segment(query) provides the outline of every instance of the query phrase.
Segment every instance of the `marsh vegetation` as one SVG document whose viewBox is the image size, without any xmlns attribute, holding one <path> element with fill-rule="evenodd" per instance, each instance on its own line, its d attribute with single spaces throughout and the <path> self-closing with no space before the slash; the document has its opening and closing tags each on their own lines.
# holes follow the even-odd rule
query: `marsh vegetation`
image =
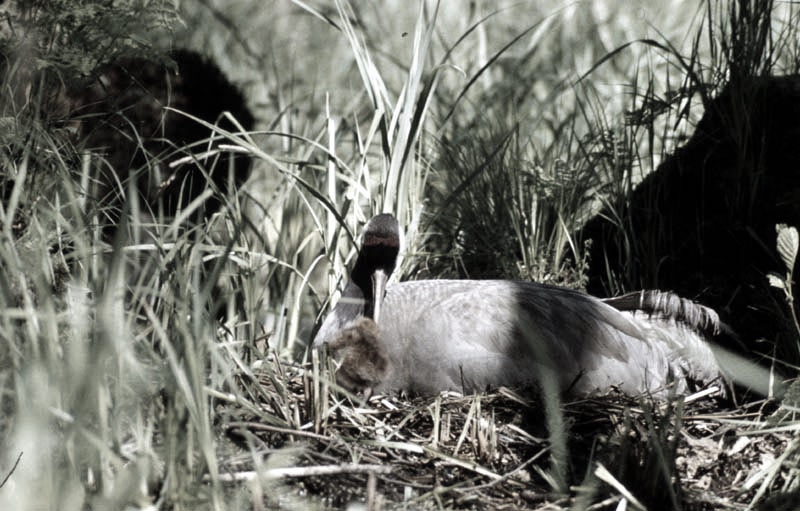
<svg viewBox="0 0 800 511">
<path fill-rule="evenodd" d="M 364 220 L 379 212 L 393 212 L 405 230 L 397 278 L 504 277 L 586 289 L 594 259 L 580 229 L 600 212 L 621 228 L 632 191 L 693 134 L 707 103 L 738 76 L 796 75 L 800 67 L 800 15 L 797 4 L 763 0 L 630 2 L 272 2 L 213 0 L 170 1 L 0 1 L 0 195 L 0 509 L 307 509 L 311 508 L 422 509 L 740 509 L 797 502 L 799 485 L 798 388 L 791 385 L 781 401 L 748 395 L 738 402 L 704 394 L 660 403 L 617 396 L 562 404 L 557 434 L 543 420 L 545 404 L 504 388 L 469 397 L 446 394 L 430 400 L 378 395 L 366 403 L 333 387 L 325 354 L 307 350 L 314 330 L 340 295 Z M 80 127 L 102 112 L 76 111 L 68 93 L 94 86 L 108 63 L 144 59 L 175 70 L 166 50 L 189 48 L 209 57 L 242 94 L 249 114 L 224 105 L 210 117 L 188 114 L 169 85 L 155 115 L 176 116 L 202 128 L 199 140 L 147 151 L 160 132 L 145 135 L 125 122 L 111 126 L 146 157 L 121 170 L 105 145 L 80 143 Z M 779 376 L 793 374 L 800 362 L 792 278 L 798 236 L 785 230 L 773 293 L 755 295 L 781 319 L 780 336 L 753 336 L 747 352 Z M 604 272 L 616 291 L 630 290 L 659 267 L 659 254 L 643 254 L 632 246 L 620 255 L 636 272 Z M 181 186 L 179 168 L 191 168 L 196 184 Z M 251 165 L 245 183 L 235 164 L 244 157 Z M 162 202 L 165 186 L 178 197 L 171 209 Z M 151 194 L 141 194 L 141 176 L 153 177 Z"/>
</svg>

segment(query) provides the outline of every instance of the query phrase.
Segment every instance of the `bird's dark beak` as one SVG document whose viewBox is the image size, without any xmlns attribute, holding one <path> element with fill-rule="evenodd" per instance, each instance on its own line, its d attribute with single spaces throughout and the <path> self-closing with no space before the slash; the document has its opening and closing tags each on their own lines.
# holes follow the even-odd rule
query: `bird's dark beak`
<svg viewBox="0 0 800 511">
<path fill-rule="evenodd" d="M 377 324 L 379 324 L 379 318 L 387 280 L 388 280 L 388 276 L 384 270 L 380 269 L 376 269 L 371 276 L 374 305 L 373 303 L 373 321 Z"/>
</svg>

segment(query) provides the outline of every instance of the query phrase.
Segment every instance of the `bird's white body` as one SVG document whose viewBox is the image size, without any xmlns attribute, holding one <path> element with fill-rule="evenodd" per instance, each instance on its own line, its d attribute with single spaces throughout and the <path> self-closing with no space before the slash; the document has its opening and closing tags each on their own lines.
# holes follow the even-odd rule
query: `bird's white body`
<svg viewBox="0 0 800 511">
<path fill-rule="evenodd" d="M 685 391 L 692 380 L 705 385 L 720 377 L 720 371 L 709 344 L 694 327 L 665 315 L 619 310 L 598 299 L 573 290 L 527 282 L 492 280 L 428 280 L 404 282 L 388 286 L 383 297 L 375 342 L 388 358 L 386 374 L 371 390 L 383 393 L 403 391 L 414 394 L 429 395 L 448 390 L 470 393 L 500 386 L 539 387 L 543 377 L 554 379 L 559 389 L 572 396 L 596 395 L 617 389 L 629 395 L 646 393 L 663 394 L 670 383 L 679 394 Z M 315 346 L 332 341 L 342 329 L 362 315 L 363 304 L 346 292 L 341 302 L 326 319 L 314 341 Z"/>
</svg>

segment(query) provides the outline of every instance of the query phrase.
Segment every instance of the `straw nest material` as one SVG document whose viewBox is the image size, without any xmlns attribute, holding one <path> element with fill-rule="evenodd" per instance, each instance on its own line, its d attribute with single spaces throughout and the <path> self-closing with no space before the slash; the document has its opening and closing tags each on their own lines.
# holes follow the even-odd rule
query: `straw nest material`
<svg viewBox="0 0 800 511">
<path fill-rule="evenodd" d="M 630 398 L 614 393 L 595 399 L 561 403 L 563 430 L 552 434 L 546 428 L 545 405 L 523 393 L 501 388 L 471 397 L 445 393 L 433 399 L 373 396 L 368 401 L 339 393 L 327 375 L 330 365 L 314 356 L 313 363 L 301 368 L 272 359 L 253 371 L 245 368 L 237 379 L 237 392 L 218 396 L 218 427 L 231 452 L 219 468 L 220 480 L 234 488 L 247 483 L 259 498 L 254 508 L 285 508 L 291 503 L 329 508 L 378 509 L 617 509 L 623 499 L 631 509 L 743 509 L 756 502 L 764 510 L 797 496 L 799 445 L 794 408 L 765 400 L 737 406 L 715 395 L 715 388 L 666 402 Z M 550 445 L 564 444 L 567 453 L 556 455 Z M 788 422 L 795 428 L 770 428 Z"/>
</svg>

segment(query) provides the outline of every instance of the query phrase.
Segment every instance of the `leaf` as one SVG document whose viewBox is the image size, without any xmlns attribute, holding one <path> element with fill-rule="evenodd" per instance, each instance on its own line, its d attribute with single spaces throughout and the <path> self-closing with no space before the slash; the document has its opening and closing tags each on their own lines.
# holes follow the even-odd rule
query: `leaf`
<svg viewBox="0 0 800 511">
<path fill-rule="evenodd" d="M 767 276 L 768 281 L 771 286 L 781 289 L 785 289 L 785 283 L 783 279 L 778 275 L 776 273 L 770 272 Z"/>
<path fill-rule="evenodd" d="M 799 239 L 796 227 L 790 227 L 785 224 L 779 224 L 776 226 L 777 234 L 777 250 L 788 272 L 792 272 L 794 267 L 796 257 L 798 250 Z"/>
</svg>

